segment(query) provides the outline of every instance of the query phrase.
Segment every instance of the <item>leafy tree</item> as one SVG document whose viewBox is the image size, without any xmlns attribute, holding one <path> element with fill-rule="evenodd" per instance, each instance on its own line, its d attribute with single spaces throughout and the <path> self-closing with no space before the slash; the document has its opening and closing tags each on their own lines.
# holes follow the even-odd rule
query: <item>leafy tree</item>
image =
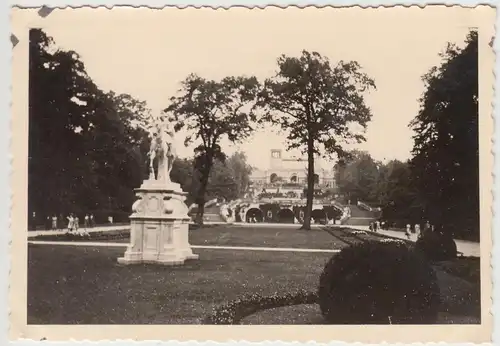
<svg viewBox="0 0 500 346">
<path fill-rule="evenodd" d="M 381 190 L 381 202 L 383 213 L 385 219 L 399 223 L 399 227 L 408 223 L 412 224 L 416 222 L 421 222 L 422 218 L 420 201 L 412 180 L 412 173 L 408 163 L 396 160 L 392 160 L 381 168 L 383 172 L 380 179 L 383 183 Z"/>
<path fill-rule="evenodd" d="M 415 131 L 412 164 L 412 170 L 419 192 L 425 204 L 426 215 L 434 223 L 452 232 L 469 233 L 474 232 L 478 236 L 479 226 L 479 153 L 478 130 L 478 33 L 472 30 L 467 36 L 464 49 L 450 43 L 442 55 L 442 65 L 433 68 L 422 78 L 427 88 L 420 100 L 420 111 L 410 125 Z"/>
<path fill-rule="evenodd" d="M 140 103 L 129 96 L 106 93 L 99 89 L 87 74 L 83 63 L 76 52 L 57 49 L 52 39 L 39 29 L 31 29 L 30 33 L 29 126 L 28 201 L 29 212 L 44 216 L 56 213 L 103 211 L 107 213 L 118 210 L 128 211 L 134 199 L 133 188 L 141 183 L 144 152 L 149 145 L 143 141 L 144 131 L 132 125 L 131 121 L 137 110 L 130 105 Z"/>
<path fill-rule="evenodd" d="M 278 71 L 275 76 L 266 80 L 263 91 L 260 95 L 259 105 L 265 110 L 266 119 L 279 126 L 287 132 L 288 148 L 293 149 L 301 148 L 308 156 L 308 175 L 307 204 L 302 229 L 310 229 L 310 225 L 314 188 L 314 156 L 322 152 L 339 157 L 345 156 L 344 143 L 354 141 L 361 142 L 365 138 L 357 131 L 353 130 L 352 124 L 356 124 L 362 128 L 366 128 L 368 122 L 371 118 L 371 113 L 365 102 L 363 95 L 370 89 L 375 87 L 375 82 L 362 72 L 358 62 L 345 62 L 341 61 L 333 68 L 328 59 L 315 52 L 303 51 L 301 57 L 289 57 L 284 55 L 278 58 Z"/>
<path fill-rule="evenodd" d="M 238 198 L 238 186 L 235 178 L 231 169 L 227 165 L 227 161 L 216 160 L 212 168 L 207 186 L 207 191 L 206 191 L 208 199 L 217 198 L 222 198 L 227 201 L 232 200 Z"/>
<path fill-rule="evenodd" d="M 350 158 L 346 160 L 337 168 L 337 182 L 340 192 L 352 201 L 360 200 L 366 202 L 373 202 L 377 201 L 378 194 L 379 174 L 379 166 L 367 152 L 354 150 L 350 152 Z"/>
<path fill-rule="evenodd" d="M 250 182 L 250 176 L 252 172 L 252 168 L 247 162 L 246 156 L 244 152 L 236 152 L 231 156 L 227 159 L 226 164 L 227 168 L 231 171 L 231 174 L 236 184 L 236 198 L 243 198 L 248 189 Z"/>
<path fill-rule="evenodd" d="M 200 186 L 197 196 L 198 211 L 196 221 L 201 224 L 203 220 L 204 206 L 210 174 L 216 160 L 224 161 L 226 157 L 220 146 L 221 139 L 226 138 L 232 142 L 240 141 L 248 137 L 254 129 L 252 124 L 256 119 L 254 103 L 259 89 L 259 83 L 255 77 L 227 77 L 220 81 L 208 80 L 195 75 L 190 75 L 183 81 L 179 96 L 171 98 L 171 104 L 165 110 L 171 120 L 176 123 L 175 127 L 177 131 L 184 128 L 189 133 L 185 143 L 187 144 L 193 141 L 200 143 L 195 149 L 195 166 L 200 174 Z"/>
</svg>

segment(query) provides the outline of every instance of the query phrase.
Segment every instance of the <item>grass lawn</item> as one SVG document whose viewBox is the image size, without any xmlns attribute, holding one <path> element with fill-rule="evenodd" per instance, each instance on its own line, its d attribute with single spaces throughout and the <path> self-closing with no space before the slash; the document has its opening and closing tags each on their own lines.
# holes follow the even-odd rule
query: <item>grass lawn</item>
<svg viewBox="0 0 500 346">
<path fill-rule="evenodd" d="M 303 248 L 326 249 L 339 249 L 353 242 L 360 241 L 360 236 L 346 236 L 346 232 L 351 230 L 338 228 L 330 228 L 328 232 L 318 228 L 314 228 L 309 231 L 299 230 L 300 225 L 293 227 L 259 227 L 228 225 L 219 225 L 199 228 L 193 228 L 189 230 L 189 240 L 192 245 L 205 245 L 261 247 Z M 89 237 L 85 237 L 73 236 L 69 237 L 62 233 L 61 235 L 41 235 L 30 239 L 36 240 L 55 241 L 59 240 L 64 241 L 98 241 L 121 242 L 125 243 L 129 242 L 130 231 L 115 231 L 91 233 Z M 373 236 L 367 235 L 363 235 L 365 240 Z"/>
<path fill-rule="evenodd" d="M 201 258 L 179 267 L 147 266 L 119 266 L 115 260 L 123 254 L 124 248 L 115 248 L 38 245 L 28 245 L 28 324 L 176 324 L 197 323 L 212 311 L 213 307 L 248 293 L 259 293 L 265 295 L 299 289 L 316 290 L 320 273 L 331 254 L 282 252 L 213 250 L 195 250 Z"/>
<path fill-rule="evenodd" d="M 201 258 L 178 267 L 169 267 L 150 265 L 120 266 L 116 259 L 124 254 L 125 247 L 104 247 L 28 244 L 28 324 L 188 324 L 199 323 L 217 306 L 250 293 L 264 295 L 281 294 L 301 289 L 315 291 L 324 265 L 332 255 L 327 253 L 271 252 L 263 251 L 194 249 Z M 296 227 L 243 227 L 223 225 L 191 229 L 189 235 L 191 244 L 200 245 L 333 249 L 340 249 L 349 244 L 378 237 L 368 234 L 349 234 L 349 230 L 341 228 L 315 229 L 303 232 Z M 433 264 L 437 271 L 443 298 L 443 311 L 455 315 L 480 316 L 479 293 L 479 260 L 471 258 Z M 129 231 L 93 233 L 90 238 L 75 238 L 74 241 L 96 241 L 129 242 Z M 37 240 L 67 240 L 64 235 L 37 237 Z"/>
</svg>

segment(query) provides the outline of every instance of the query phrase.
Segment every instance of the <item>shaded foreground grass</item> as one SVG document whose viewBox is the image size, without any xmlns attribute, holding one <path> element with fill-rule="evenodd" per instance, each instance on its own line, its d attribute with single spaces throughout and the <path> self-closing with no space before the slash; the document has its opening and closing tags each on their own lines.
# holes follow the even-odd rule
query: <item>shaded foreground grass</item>
<svg viewBox="0 0 500 346">
<path fill-rule="evenodd" d="M 199 323 L 215 306 L 253 292 L 265 295 L 292 290 L 316 290 L 318 277 L 331 254 L 311 253 L 216 250 L 195 250 L 201 258 L 179 267 L 168 267 L 149 265 L 119 266 L 115 259 L 123 254 L 123 248 L 117 248 L 29 245 L 28 252 L 28 324 L 184 324 Z"/>
</svg>

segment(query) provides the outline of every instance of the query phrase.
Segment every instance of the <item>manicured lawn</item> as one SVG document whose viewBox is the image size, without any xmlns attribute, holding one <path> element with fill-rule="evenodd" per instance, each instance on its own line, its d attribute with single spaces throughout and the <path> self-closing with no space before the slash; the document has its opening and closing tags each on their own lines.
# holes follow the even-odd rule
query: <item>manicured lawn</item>
<svg viewBox="0 0 500 346">
<path fill-rule="evenodd" d="M 213 250 L 195 250 L 201 258 L 179 267 L 147 266 L 119 266 L 115 260 L 123 254 L 124 248 L 111 248 L 74 246 L 28 245 L 28 323 L 33 324 L 175 324 L 198 323 L 217 305 L 249 293 L 259 293 L 265 295 L 299 289 L 316 290 L 319 276 L 331 254 L 315 253 Z"/>
<path fill-rule="evenodd" d="M 225 225 L 216 226 L 190 229 L 189 234 L 189 240 L 192 245 L 207 245 L 260 247 L 303 248 L 326 249 L 340 249 L 346 245 L 346 243 L 329 233 L 321 229 L 315 228 L 310 231 L 299 230 L 299 225 L 292 227 L 260 227 Z M 89 237 L 84 237 L 74 236 L 69 238 L 63 234 L 59 235 L 44 235 L 32 238 L 33 240 L 58 241 L 98 241 L 121 242 L 125 243 L 129 242 L 129 230 L 125 231 L 116 231 L 91 233 Z"/>
<path fill-rule="evenodd" d="M 29 244 L 28 249 L 28 324 L 187 324 L 200 323 L 216 306 L 252 293 L 263 295 L 281 294 L 300 290 L 315 291 L 324 265 L 333 254 L 325 253 L 276 252 L 263 251 L 194 249 L 201 258 L 178 267 L 168 267 L 153 265 L 120 266 L 116 260 L 123 255 L 126 247 L 105 247 Z M 190 243 L 195 245 L 333 249 L 340 249 L 348 244 L 379 238 L 370 234 L 350 234 L 348 230 L 340 228 L 316 229 L 309 231 L 301 231 L 296 228 L 268 227 L 243 227 L 223 225 L 190 230 Z M 443 301 L 442 312 L 454 315 L 468 316 L 476 320 L 480 317 L 480 299 L 479 260 L 461 258 L 453 261 L 433 263 L 438 275 Z M 285 318 L 287 308 L 263 313 L 246 323 L 308 323 L 304 319 Z M 74 238 L 75 241 L 129 242 L 129 231 L 93 233 L 90 238 Z M 317 319 L 317 310 L 313 311 L 306 307 L 298 308 L 300 314 L 310 315 L 314 324 Z M 63 236 L 43 236 L 36 240 L 68 240 Z"/>
<path fill-rule="evenodd" d="M 207 228 L 202 228 L 194 230 L 190 230 L 189 237 L 191 245 L 211 245 L 234 246 L 271 247 L 294 248 L 333 249 L 341 249 L 345 244 L 321 229 L 313 229 L 310 231 L 299 230 L 300 224 L 295 227 L 285 228 L 278 227 L 274 228 L 254 227 L 222 226 Z"/>
</svg>

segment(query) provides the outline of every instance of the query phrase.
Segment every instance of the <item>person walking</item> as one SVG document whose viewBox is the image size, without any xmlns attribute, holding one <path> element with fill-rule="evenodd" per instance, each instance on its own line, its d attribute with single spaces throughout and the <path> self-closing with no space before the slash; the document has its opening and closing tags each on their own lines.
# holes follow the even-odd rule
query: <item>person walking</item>
<svg viewBox="0 0 500 346">
<path fill-rule="evenodd" d="M 416 239 L 419 239 L 420 237 L 420 232 L 421 234 L 420 227 L 420 223 L 419 225 L 418 223 L 414 225 L 414 231 Z"/>
<path fill-rule="evenodd" d="M 81 235 L 87 236 L 91 236 L 90 235 L 87 229 L 89 226 L 89 217 L 87 213 L 84 218 L 84 225 L 83 229 L 81 233 Z"/>
<path fill-rule="evenodd" d="M 75 216 L 74 219 L 74 231 L 76 234 L 80 234 L 79 231 L 79 220 L 78 216 Z"/>
<path fill-rule="evenodd" d="M 57 230 L 57 216 L 54 214 L 52 217 L 52 225 L 51 229 L 53 230 Z"/>
<path fill-rule="evenodd" d="M 412 225 L 408 224 L 406 226 L 405 234 L 408 240 L 410 240 L 411 236 L 411 226 Z"/>
<path fill-rule="evenodd" d="M 73 233 L 74 225 L 74 218 L 72 212 L 67 218 L 68 221 L 67 232 L 69 234 Z"/>
<path fill-rule="evenodd" d="M 421 233 L 422 238 L 423 237 L 428 233 L 432 232 L 432 228 L 430 223 L 431 222 L 427 221 L 426 222 L 424 225 L 424 227 Z"/>
<path fill-rule="evenodd" d="M 91 228 L 95 227 L 95 223 L 94 216 L 92 213 L 90 216 L 90 227 L 93 227 Z"/>
</svg>

